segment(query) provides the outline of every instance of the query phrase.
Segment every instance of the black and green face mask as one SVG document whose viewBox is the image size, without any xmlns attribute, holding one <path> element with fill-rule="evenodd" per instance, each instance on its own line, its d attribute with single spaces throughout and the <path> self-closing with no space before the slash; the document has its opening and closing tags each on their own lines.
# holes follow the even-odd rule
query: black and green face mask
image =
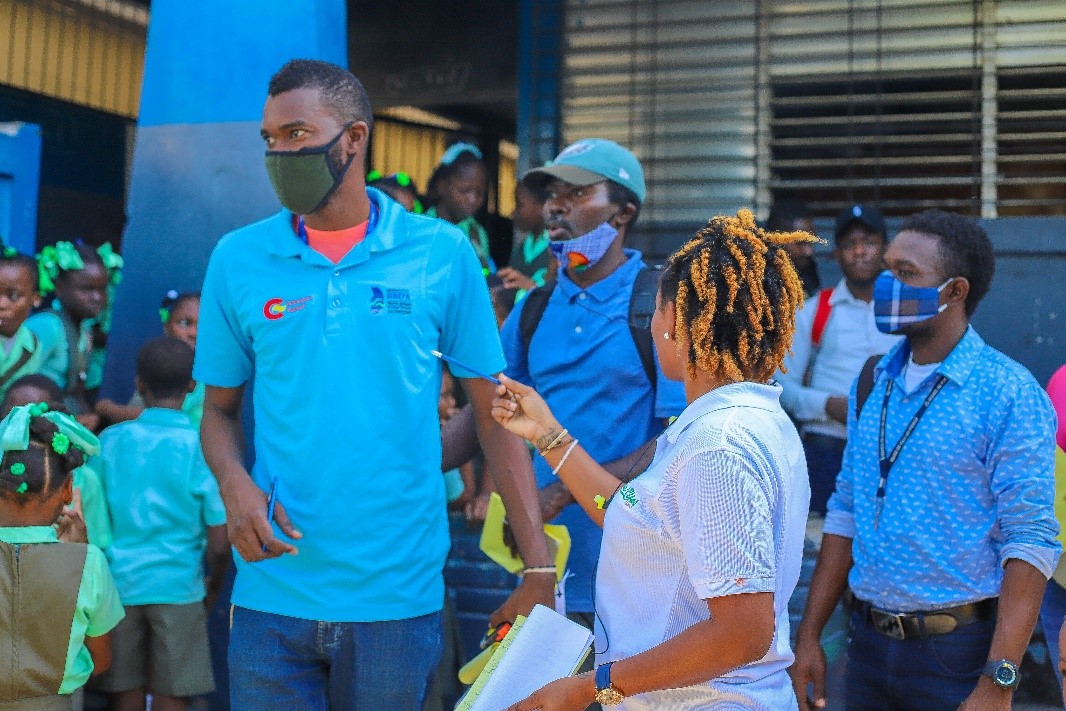
<svg viewBox="0 0 1066 711">
<path fill-rule="evenodd" d="M 322 207 L 343 179 L 355 156 L 342 163 L 331 156 L 331 151 L 352 124 L 348 124 L 331 140 L 324 145 L 305 148 L 295 151 L 266 151 L 265 164 L 268 175 L 281 204 L 296 215 L 310 214 Z"/>
</svg>

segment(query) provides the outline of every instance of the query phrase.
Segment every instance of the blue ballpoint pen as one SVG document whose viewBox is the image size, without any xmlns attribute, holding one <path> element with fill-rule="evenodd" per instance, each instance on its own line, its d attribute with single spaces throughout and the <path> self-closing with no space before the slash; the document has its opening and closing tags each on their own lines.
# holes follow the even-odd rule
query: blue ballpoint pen
<svg viewBox="0 0 1066 711">
<path fill-rule="evenodd" d="M 471 372 L 484 379 L 497 385 L 502 385 L 500 380 L 490 375 L 481 372 L 468 366 L 457 360 L 437 350 L 432 350 L 430 354 L 444 361 Z"/>
<path fill-rule="evenodd" d="M 267 512 L 268 524 L 272 526 L 273 524 L 277 499 L 277 491 L 278 481 L 276 477 L 272 481 L 267 504 Z M 268 549 L 266 545 L 262 545 L 262 549 L 265 553 Z"/>
</svg>

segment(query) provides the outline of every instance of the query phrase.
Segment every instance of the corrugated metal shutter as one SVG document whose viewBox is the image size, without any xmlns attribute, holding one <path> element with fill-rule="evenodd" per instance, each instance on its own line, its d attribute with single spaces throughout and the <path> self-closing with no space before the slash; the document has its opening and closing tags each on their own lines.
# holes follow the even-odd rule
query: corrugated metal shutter
<svg viewBox="0 0 1066 711">
<path fill-rule="evenodd" d="M 0 83 L 130 118 L 137 115 L 142 80 L 148 11 L 146 7 L 119 0 L 54 0 L 31 2 L 24 0 L 0 0 Z"/>
<path fill-rule="evenodd" d="M 824 0 L 820 2 L 777 0 L 771 4 L 769 39 L 770 168 L 766 177 L 774 194 L 791 193 L 808 200 L 818 213 L 830 214 L 851 200 L 879 201 L 888 213 L 902 214 L 933 205 L 993 217 L 997 215 L 1066 213 L 1066 163 L 1062 147 L 1066 129 L 1066 112 L 1060 108 L 1066 85 L 1066 14 L 1059 0 L 938 0 Z"/>
<path fill-rule="evenodd" d="M 755 2 L 652 2 L 637 0 L 567 0 L 562 69 L 562 144 L 587 136 L 609 137 L 632 148 L 645 165 L 650 188 L 642 229 L 663 236 L 665 247 L 715 213 L 753 204 L 764 217 L 774 196 L 789 192 L 811 202 L 819 214 L 831 214 L 852 199 L 879 200 L 889 213 L 904 214 L 931 204 L 981 214 L 1066 214 L 1066 10 L 1062 0 L 762 0 Z"/>
<path fill-rule="evenodd" d="M 668 240 L 690 233 L 716 212 L 730 211 L 753 202 L 755 194 L 756 3 L 749 2 L 635 2 L 631 0 L 570 0 L 566 6 L 562 101 L 563 144 L 589 136 L 612 139 L 630 148 L 643 163 L 650 191 L 638 225 L 645 234 L 651 230 Z"/>
</svg>

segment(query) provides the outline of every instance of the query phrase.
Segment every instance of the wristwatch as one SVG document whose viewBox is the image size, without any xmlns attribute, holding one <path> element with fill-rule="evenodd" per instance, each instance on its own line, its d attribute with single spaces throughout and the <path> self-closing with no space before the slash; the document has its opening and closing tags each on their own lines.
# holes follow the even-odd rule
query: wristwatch
<svg viewBox="0 0 1066 711">
<path fill-rule="evenodd" d="M 984 675 L 990 677 L 995 685 L 1002 688 L 1015 689 L 1020 684 L 1020 674 L 1017 666 L 1011 662 L 1006 660 L 996 660 L 987 662 L 983 670 Z"/>
<path fill-rule="evenodd" d="M 623 694 L 611 684 L 610 677 L 610 669 L 614 662 L 610 662 L 597 667 L 595 675 L 596 689 L 595 701 L 602 706 L 612 706 L 620 704 L 625 698 Z"/>
</svg>

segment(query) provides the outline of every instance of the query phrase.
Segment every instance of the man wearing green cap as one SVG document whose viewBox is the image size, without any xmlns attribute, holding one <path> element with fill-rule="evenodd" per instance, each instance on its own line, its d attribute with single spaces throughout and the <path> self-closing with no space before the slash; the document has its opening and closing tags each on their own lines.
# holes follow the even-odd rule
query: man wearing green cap
<svg viewBox="0 0 1066 711">
<path fill-rule="evenodd" d="M 501 331 L 509 376 L 538 390 L 586 450 L 621 480 L 631 479 L 646 467 L 654 453 L 654 439 L 662 432 L 666 419 L 680 413 L 685 405 L 682 385 L 665 380 L 656 361 L 647 322 L 639 322 L 654 309 L 658 271 L 647 268 L 638 251 L 622 247 L 647 195 L 642 168 L 636 157 L 620 145 L 604 139 L 584 139 L 570 145 L 548 166 L 531 170 L 522 180 L 546 190 L 545 219 L 551 250 L 561 265 L 557 280 L 535 290 L 515 309 Z M 578 506 L 541 456 L 534 463 L 544 519 L 567 525 L 573 542 L 563 596 L 567 614 L 592 627 L 594 573 L 602 532 Z"/>
</svg>

